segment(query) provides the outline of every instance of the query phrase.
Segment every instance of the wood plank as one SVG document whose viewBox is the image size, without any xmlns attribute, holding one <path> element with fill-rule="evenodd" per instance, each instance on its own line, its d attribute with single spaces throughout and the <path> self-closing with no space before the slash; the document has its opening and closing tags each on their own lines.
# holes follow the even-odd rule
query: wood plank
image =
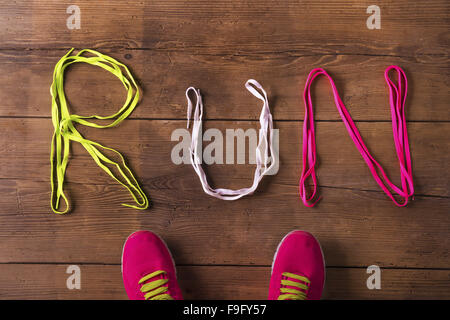
<svg viewBox="0 0 450 320">
<path fill-rule="evenodd" d="M 271 1 L 152 0 L 139 2 L 111 0 L 106 3 L 78 0 L 82 13 L 82 30 L 67 30 L 67 4 L 56 0 L 28 1 L 20 0 L 0 4 L 0 194 L 0 294 L 0 298 L 125 299 L 119 268 L 121 249 L 127 235 L 138 229 L 151 229 L 166 239 L 178 264 L 181 284 L 187 299 L 265 299 L 273 254 L 280 239 L 293 228 L 311 231 L 322 243 L 328 267 L 325 299 L 449 298 L 450 180 L 448 175 L 450 115 L 448 111 L 449 81 L 448 0 L 432 0 L 422 3 L 406 0 L 381 0 L 382 30 L 366 29 L 366 4 L 358 0 L 314 1 L 287 0 L 274 6 Z M 73 145 L 66 187 L 74 208 L 70 215 L 56 216 L 49 209 L 49 145 L 51 133 L 49 85 L 55 63 L 71 46 L 96 48 L 129 65 L 144 93 L 138 109 L 118 128 L 107 130 L 82 130 L 87 137 L 122 151 L 151 199 L 152 208 L 142 213 L 119 206 L 130 197 L 106 176 L 78 144 Z M 261 104 L 243 88 L 247 78 L 255 78 L 267 89 L 275 121 L 280 133 L 281 168 L 276 176 L 265 177 L 256 194 L 234 202 L 221 201 L 205 195 L 190 165 L 175 165 L 169 160 L 174 143 L 169 138 L 175 128 L 185 128 L 186 106 L 184 91 L 191 84 L 203 90 L 207 128 L 256 128 Z M 392 139 L 387 89 L 383 76 L 384 68 L 392 63 L 405 68 L 409 81 L 407 116 L 413 155 L 416 200 L 406 208 L 398 208 L 379 190 L 347 134 L 335 108 L 328 83 L 323 78 L 314 86 L 317 126 L 322 201 L 313 209 L 304 207 L 298 199 L 297 186 L 301 165 L 302 86 L 310 69 L 322 66 L 333 76 L 343 99 L 375 156 L 397 183 L 400 179 Z M 125 98 L 121 83 L 105 72 L 97 72 L 91 65 L 72 66 L 64 81 L 73 113 L 106 115 L 114 112 Z M 253 165 L 208 165 L 208 173 L 214 186 L 236 188 L 252 184 Z M 83 290 L 70 292 L 65 286 L 67 264 L 82 264 Z M 373 264 L 383 267 L 381 291 L 366 289 L 366 266 Z"/>
<path fill-rule="evenodd" d="M 1 31 L 0 40 L 1 48 L 64 48 L 72 46 L 83 47 L 126 47 L 165 50 L 200 52 L 211 54 L 226 54 L 241 55 L 257 53 L 269 54 L 283 52 L 291 52 L 296 55 L 327 54 L 368 54 L 413 56 L 424 55 L 448 55 L 448 2 L 444 0 L 431 0 L 424 2 L 405 0 L 392 1 L 381 0 L 376 3 L 381 9 L 382 26 L 380 30 L 369 30 L 366 26 L 368 4 L 358 0 L 320 1 L 322 2 L 292 0 L 279 2 L 275 5 L 270 1 L 246 1 L 234 0 L 227 3 L 201 0 L 191 1 L 167 1 L 161 0 L 136 2 L 113 0 L 103 3 L 81 0 L 77 1 L 81 14 L 81 30 L 68 30 L 66 26 L 68 4 L 55 0 L 38 1 L 30 5 L 29 1 L 22 0 L 1 4 L 0 27 Z"/>
<path fill-rule="evenodd" d="M 298 57 L 288 54 L 245 56 L 191 54 L 187 53 L 122 50 L 100 50 L 129 65 L 143 89 L 143 99 L 131 117 L 136 118 L 171 119 L 186 119 L 186 101 L 184 93 L 187 87 L 192 85 L 200 88 L 204 96 L 206 119 L 259 119 L 260 102 L 247 92 L 243 84 L 250 78 L 257 79 L 267 90 L 274 120 L 303 120 L 304 114 L 302 95 L 307 75 L 315 67 L 323 67 L 332 75 L 344 102 L 355 120 L 377 120 L 390 121 L 387 87 L 383 75 L 385 68 L 391 64 L 397 64 L 404 68 L 409 80 L 406 116 L 409 121 L 450 121 L 448 109 L 449 91 L 449 58 L 437 56 L 428 58 L 372 57 L 354 55 L 346 56 L 327 55 Z M 51 113 L 49 89 L 54 65 L 67 50 L 13 51 L 0 51 L 0 116 L 49 117 Z M 66 75 L 65 86 L 72 113 L 108 115 L 114 113 L 125 99 L 125 92 L 119 81 L 104 70 L 100 72 L 92 66 L 77 65 L 70 68 Z M 341 120 L 334 104 L 330 87 L 326 79 L 320 79 L 313 89 L 316 109 L 316 120 Z"/>
<path fill-rule="evenodd" d="M 67 277 L 66 270 L 69 265 L 41 265 L 13 264 L 11 265 L 1 265 L 0 284 L 3 290 L 0 294 L 0 299 L 106 299 L 110 300 L 127 299 L 123 286 L 120 265 L 81 265 L 81 290 L 69 290 L 66 286 Z M 364 268 L 327 268 L 327 281 L 322 299 L 449 299 L 450 270 L 381 269 L 381 290 L 369 290 L 366 286 L 367 275 Z M 271 268 L 267 267 L 200 266 L 178 266 L 178 277 L 185 299 L 266 299 Z"/>
<path fill-rule="evenodd" d="M 116 185 L 68 185 L 68 190 L 75 207 L 70 215 L 61 216 L 51 213 L 49 207 L 49 193 L 45 184 L 37 182 L 1 180 L 1 191 L 3 195 L 0 208 L 0 262 L 119 263 L 124 240 L 132 232 L 143 229 L 152 230 L 163 237 L 171 248 L 178 264 L 270 265 L 277 245 L 284 235 L 294 229 L 308 230 L 318 238 L 322 245 L 329 266 L 365 266 L 376 264 L 383 267 L 446 268 L 449 264 L 448 250 L 449 244 L 449 199 L 420 197 L 406 209 L 394 207 L 381 193 L 323 188 L 322 193 L 324 200 L 315 210 L 304 207 L 297 198 L 297 187 L 265 183 L 257 194 L 234 202 L 221 201 L 205 195 L 197 187 L 193 190 L 180 188 L 178 178 L 160 180 L 146 187 L 151 196 L 153 207 L 144 212 L 123 208 L 120 204 L 128 200 Z"/>
<path fill-rule="evenodd" d="M 61 217 L 49 212 L 49 150 L 50 124 L 48 119 L 2 119 L 0 125 L 2 166 L 0 184 L 3 196 L 0 207 L 0 262 L 64 262 L 68 261 L 110 263 L 119 263 L 123 239 L 137 229 L 151 229 L 167 238 L 182 264 L 242 264 L 269 265 L 278 241 L 291 229 L 304 229 L 316 234 L 323 243 L 331 266 L 366 266 L 374 263 L 388 267 L 444 268 L 448 266 L 449 198 L 420 197 L 406 208 L 397 208 L 382 192 L 362 191 L 357 189 L 378 190 L 368 171 L 340 123 L 318 123 L 318 142 L 321 165 L 319 183 L 332 188 L 320 188 L 323 199 L 316 209 L 305 208 L 298 199 L 297 184 L 300 167 L 300 136 L 299 123 L 292 122 L 278 123 L 282 142 L 280 151 L 282 164 L 278 175 L 266 177 L 255 195 L 233 202 L 224 202 L 205 195 L 202 191 L 198 179 L 189 165 L 176 166 L 170 163 L 170 152 L 175 142 L 167 143 L 173 129 L 184 126 L 184 121 L 153 121 L 135 120 L 125 121 L 119 128 L 107 130 L 90 130 L 87 134 L 90 138 L 114 147 L 125 154 L 150 197 L 153 207 L 145 213 L 123 208 L 120 204 L 129 201 L 129 196 L 98 169 L 77 144 L 72 149 L 74 155 L 69 168 L 67 189 L 74 208 L 70 215 Z M 411 123 L 410 127 L 417 192 L 443 193 L 448 191 L 448 172 L 440 170 L 448 164 L 448 123 Z M 398 177 L 394 153 L 382 141 L 390 141 L 389 123 L 358 123 L 376 157 L 384 163 L 394 178 Z M 252 165 L 214 165 L 207 168 L 212 181 L 224 187 L 238 188 L 251 184 Z M 254 124 L 247 122 L 207 121 L 204 128 L 217 127 L 222 130 L 226 127 L 247 129 Z"/>
<path fill-rule="evenodd" d="M 183 129 L 187 124 L 183 121 L 157 120 L 126 120 L 119 127 L 106 130 L 80 128 L 86 137 L 121 151 L 144 184 L 167 183 L 179 179 L 179 185 L 170 187 L 201 192 L 198 179 L 190 165 L 175 165 L 171 159 L 172 150 L 179 142 L 170 140 L 175 129 Z M 49 182 L 49 152 L 52 129 L 51 119 L 0 119 L 0 135 L 4 138 L 0 142 L 0 160 L 2 164 L 0 171 L 0 178 Z M 318 169 L 319 183 L 324 186 L 379 191 L 381 190 L 374 180 L 361 156 L 354 145 L 342 123 L 316 123 L 317 150 L 320 163 Z M 449 196 L 449 177 L 447 167 L 450 161 L 449 157 L 450 143 L 447 138 L 450 134 L 450 123 L 409 123 L 408 127 L 412 153 L 416 194 L 422 195 Z M 280 139 L 280 166 L 277 175 L 269 178 L 270 184 L 293 186 L 297 185 L 301 170 L 301 155 L 302 135 L 300 122 L 276 122 L 274 127 L 279 129 Z M 391 123 L 356 123 L 369 148 L 374 156 L 383 166 L 395 184 L 400 182 L 398 162 L 393 143 Z M 84 149 L 78 143 L 72 143 L 72 155 L 67 174 L 68 181 L 83 184 L 112 184 L 111 178 L 99 169 Z M 211 181 L 221 187 L 238 188 L 252 184 L 254 165 L 248 164 L 248 150 L 246 150 L 246 164 L 220 165 L 207 166 Z M 257 122 L 225 121 L 205 121 L 204 131 L 213 128 L 219 129 L 224 137 L 223 145 L 226 153 L 226 129 L 259 129 Z"/>
</svg>

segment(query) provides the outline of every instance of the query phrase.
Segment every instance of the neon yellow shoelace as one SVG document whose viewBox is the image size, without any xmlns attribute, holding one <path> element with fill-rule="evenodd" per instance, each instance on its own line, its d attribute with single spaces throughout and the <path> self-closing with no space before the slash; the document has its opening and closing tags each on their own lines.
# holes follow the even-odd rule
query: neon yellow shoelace
<svg viewBox="0 0 450 320">
<path fill-rule="evenodd" d="M 168 279 L 159 279 L 155 280 L 145 283 L 147 281 L 155 277 L 166 273 L 165 271 L 159 270 L 145 276 L 140 279 L 139 284 L 143 284 L 140 290 L 143 293 L 146 300 L 173 300 L 169 293 L 165 293 L 169 290 L 164 285 L 168 283 Z"/>
<path fill-rule="evenodd" d="M 299 282 L 286 279 L 281 279 L 281 285 L 284 286 L 294 287 L 296 288 L 280 287 L 280 294 L 277 300 L 306 300 L 307 292 L 309 289 L 310 282 L 308 278 L 295 274 L 287 272 L 284 272 L 282 275 L 287 278 L 298 280 L 304 282 L 304 283 Z"/>
<path fill-rule="evenodd" d="M 54 128 L 54 133 L 52 138 L 50 159 L 51 165 L 51 207 L 54 213 L 64 214 L 69 211 L 70 205 L 63 188 L 65 173 L 68 163 L 70 140 L 79 142 L 88 152 L 97 164 L 101 168 L 116 181 L 128 190 L 137 205 L 121 204 L 125 206 L 142 210 L 148 208 L 148 200 L 131 171 L 127 166 L 123 157 L 118 151 L 104 146 L 98 143 L 84 138 L 75 128 L 74 123 L 96 128 L 108 128 L 116 126 L 129 116 L 136 106 L 139 100 L 139 89 L 128 68 L 123 64 L 108 56 L 93 50 L 86 49 L 79 51 L 77 55 L 70 56 L 72 49 L 61 58 L 55 67 L 53 75 L 53 82 L 50 88 L 52 99 L 52 121 Z M 128 92 L 126 101 L 120 110 L 114 114 L 107 116 L 92 115 L 88 116 L 83 116 L 70 114 L 64 91 L 64 71 L 69 65 L 81 62 L 86 63 L 100 67 L 110 72 L 120 80 Z M 107 157 L 100 149 L 113 152 L 120 158 L 120 162 L 116 162 Z M 113 120 L 110 124 L 104 125 L 96 124 L 85 119 Z M 108 168 L 107 164 L 116 168 L 121 175 L 122 181 Z M 67 207 L 63 210 L 59 210 L 61 196 L 64 200 Z M 82 56 L 86 52 L 94 56 Z M 57 186 L 55 188 L 55 173 Z M 125 75 L 121 70 L 125 70 Z"/>
</svg>

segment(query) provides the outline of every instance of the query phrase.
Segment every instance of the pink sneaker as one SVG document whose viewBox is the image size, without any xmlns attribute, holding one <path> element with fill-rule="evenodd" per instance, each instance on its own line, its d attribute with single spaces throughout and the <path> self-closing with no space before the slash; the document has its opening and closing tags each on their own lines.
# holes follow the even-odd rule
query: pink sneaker
<svg viewBox="0 0 450 320">
<path fill-rule="evenodd" d="M 136 231 L 127 238 L 123 249 L 122 260 L 122 272 L 125 289 L 130 300 L 182 300 L 182 295 L 176 279 L 176 272 L 174 263 L 171 255 L 165 243 L 155 234 L 149 231 Z"/>
<path fill-rule="evenodd" d="M 323 255 L 319 242 L 309 233 L 304 231 L 296 230 L 286 235 L 280 243 L 275 254 L 272 266 L 272 273 L 270 283 L 268 300 L 319 300 L 322 294 L 325 278 L 325 267 Z"/>
</svg>

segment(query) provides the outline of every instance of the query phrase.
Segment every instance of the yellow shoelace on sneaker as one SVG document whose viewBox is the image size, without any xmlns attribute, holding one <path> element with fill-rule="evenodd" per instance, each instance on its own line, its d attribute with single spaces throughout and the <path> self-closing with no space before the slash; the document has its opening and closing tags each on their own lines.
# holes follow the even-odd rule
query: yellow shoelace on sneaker
<svg viewBox="0 0 450 320">
<path fill-rule="evenodd" d="M 308 278 L 296 274 L 285 272 L 281 275 L 287 278 L 289 278 L 301 281 L 301 282 L 294 281 L 286 279 L 282 279 L 281 282 L 282 287 L 280 289 L 280 294 L 277 300 L 306 300 L 306 296 L 309 289 L 310 282 Z"/>
<path fill-rule="evenodd" d="M 167 273 L 162 270 L 158 270 L 141 278 L 139 281 L 139 284 L 143 284 L 140 290 L 143 293 L 146 300 L 173 300 L 169 293 L 165 293 L 168 291 L 168 287 L 163 286 L 168 283 L 168 279 L 158 279 L 145 283 L 147 281 L 155 277 Z"/>
<path fill-rule="evenodd" d="M 128 190 L 137 205 L 121 204 L 125 206 L 142 210 L 148 208 L 148 200 L 131 171 L 127 166 L 123 157 L 118 151 L 104 146 L 98 143 L 84 138 L 76 129 L 74 125 L 79 124 L 95 128 L 108 128 L 116 126 L 129 116 L 136 106 L 139 100 L 139 89 L 129 70 L 125 65 L 110 57 L 93 50 L 86 49 L 79 51 L 76 55 L 70 56 L 72 49 L 61 58 L 55 67 L 53 75 L 53 82 L 50 88 L 52 99 L 52 121 L 54 128 L 54 133 L 52 138 L 50 159 L 51 165 L 51 207 L 54 213 L 64 214 L 69 211 L 70 205 L 63 188 L 65 173 L 69 160 L 70 140 L 78 142 L 86 149 L 98 166 L 116 181 Z M 92 115 L 88 116 L 83 116 L 70 114 L 64 91 L 64 71 L 69 65 L 81 62 L 86 63 L 100 67 L 110 72 L 120 80 L 128 92 L 126 101 L 117 113 L 107 116 Z M 111 151 L 120 158 L 119 163 L 111 159 L 99 150 Z M 88 121 L 85 119 L 113 120 L 110 124 L 102 125 Z M 120 179 L 106 165 L 114 166 L 120 174 Z M 61 196 L 64 200 L 66 205 L 65 210 L 59 210 Z M 83 56 L 84 53 L 89 53 L 94 56 Z M 55 184 L 55 174 L 56 176 L 56 187 Z"/>
</svg>

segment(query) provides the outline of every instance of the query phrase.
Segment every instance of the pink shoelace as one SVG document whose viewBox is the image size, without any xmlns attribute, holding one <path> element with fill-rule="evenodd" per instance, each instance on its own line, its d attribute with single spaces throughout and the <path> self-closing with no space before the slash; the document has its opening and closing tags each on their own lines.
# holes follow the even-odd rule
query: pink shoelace
<svg viewBox="0 0 450 320">
<path fill-rule="evenodd" d="M 313 108 L 311 96 L 311 86 L 314 79 L 320 75 L 325 75 L 328 79 L 332 87 L 335 103 L 349 134 L 363 158 L 367 164 L 375 180 L 381 188 L 394 203 L 398 206 L 405 206 L 414 193 L 410 151 L 405 116 L 405 106 L 407 91 L 407 79 L 403 70 L 397 66 L 389 66 L 385 71 L 385 78 L 389 88 L 389 99 L 391 108 L 391 112 L 393 135 L 397 156 L 399 161 L 401 178 L 401 189 L 390 181 L 382 167 L 374 158 L 370 153 L 350 115 L 339 95 L 333 80 L 323 68 L 316 68 L 311 71 L 306 82 L 304 92 L 305 116 L 303 128 L 303 166 L 299 186 L 299 194 L 305 206 L 313 207 L 321 197 L 316 197 L 318 188 L 315 169 L 316 163 L 316 145 L 315 140 Z M 313 182 L 313 190 L 311 196 L 307 198 L 305 182 L 310 177 Z M 398 73 L 397 82 L 397 86 L 389 77 L 389 71 L 394 70 Z M 395 199 L 392 190 L 404 199 L 402 203 Z"/>
</svg>

